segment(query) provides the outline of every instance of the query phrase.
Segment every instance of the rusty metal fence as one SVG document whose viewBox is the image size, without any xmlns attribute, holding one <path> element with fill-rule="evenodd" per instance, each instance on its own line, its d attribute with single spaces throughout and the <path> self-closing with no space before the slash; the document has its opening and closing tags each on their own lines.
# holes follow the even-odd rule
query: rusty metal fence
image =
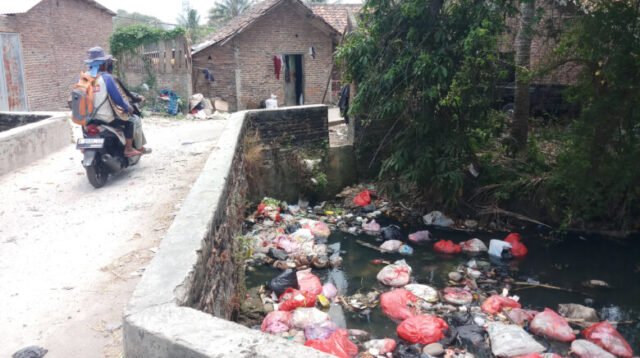
<svg viewBox="0 0 640 358">
<path fill-rule="evenodd" d="M 13 33 L 0 32 L 0 111 L 27 111 L 28 108 L 25 90 L 22 57 L 19 34 Z"/>
</svg>

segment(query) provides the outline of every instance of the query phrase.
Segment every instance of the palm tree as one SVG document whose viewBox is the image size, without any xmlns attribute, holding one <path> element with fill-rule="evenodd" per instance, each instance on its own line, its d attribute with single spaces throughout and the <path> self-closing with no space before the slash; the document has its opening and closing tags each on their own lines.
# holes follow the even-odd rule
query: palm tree
<svg viewBox="0 0 640 358">
<path fill-rule="evenodd" d="M 529 75 L 531 54 L 531 44 L 533 36 L 533 29 L 535 9 L 535 0 L 523 0 L 520 4 L 521 15 L 518 32 L 516 36 L 515 45 L 516 52 L 515 57 L 516 72 L 515 77 L 514 111 L 513 116 L 512 135 L 516 142 L 517 151 L 521 152 L 525 149 L 527 145 L 529 123 L 530 91 L 529 93 L 530 82 Z"/>
<path fill-rule="evenodd" d="M 242 13 L 250 8 L 253 4 L 253 0 L 222 0 L 221 2 L 217 2 L 215 6 L 209 10 L 209 25 L 214 26 L 228 21 L 234 17 Z"/>
<path fill-rule="evenodd" d="M 178 16 L 177 20 L 178 24 L 186 29 L 190 36 L 193 43 L 196 43 L 200 35 L 200 16 L 197 11 L 198 10 L 193 9 L 189 9 L 186 14 L 182 14 Z"/>
</svg>

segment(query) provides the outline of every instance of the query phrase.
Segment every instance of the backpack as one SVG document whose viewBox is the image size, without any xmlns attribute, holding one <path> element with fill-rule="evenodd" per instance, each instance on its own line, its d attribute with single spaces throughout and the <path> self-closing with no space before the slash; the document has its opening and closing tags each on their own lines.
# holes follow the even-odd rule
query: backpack
<svg viewBox="0 0 640 358">
<path fill-rule="evenodd" d="M 81 73 L 78 82 L 74 86 L 71 93 L 71 102 L 72 116 L 71 118 L 74 123 L 84 126 L 95 117 L 95 115 L 99 109 L 106 101 L 102 103 L 96 108 L 94 108 L 94 99 L 93 86 L 95 81 L 98 77 L 93 77 L 85 73 Z"/>
</svg>

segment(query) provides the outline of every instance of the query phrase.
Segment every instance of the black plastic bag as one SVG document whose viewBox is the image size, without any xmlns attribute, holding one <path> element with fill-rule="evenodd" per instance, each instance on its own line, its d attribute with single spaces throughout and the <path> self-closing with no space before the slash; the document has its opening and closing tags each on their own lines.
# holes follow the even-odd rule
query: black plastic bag
<svg viewBox="0 0 640 358">
<path fill-rule="evenodd" d="M 393 357 L 396 358 L 420 358 L 421 356 L 421 352 L 419 348 L 414 345 L 403 345 L 399 344 L 396 349 L 393 353 Z"/>
<path fill-rule="evenodd" d="M 285 233 L 288 234 L 292 234 L 298 230 L 301 229 L 301 225 L 298 223 L 294 223 L 289 225 L 285 228 Z"/>
<path fill-rule="evenodd" d="M 475 325 L 466 325 L 464 326 L 457 327 L 458 335 L 462 346 L 468 351 L 473 354 L 478 358 L 491 358 L 491 352 L 489 347 L 485 338 L 485 332 L 482 327 Z"/>
<path fill-rule="evenodd" d="M 274 248 L 270 248 L 268 252 L 269 256 L 277 260 L 281 260 L 283 261 L 287 260 L 288 256 L 288 254 L 283 250 Z"/>
<path fill-rule="evenodd" d="M 400 227 L 396 225 L 389 225 L 389 226 L 382 228 L 381 233 L 382 239 L 385 241 L 390 240 L 394 240 L 405 241 L 404 236 L 401 231 Z"/>
<path fill-rule="evenodd" d="M 275 292 L 278 297 L 282 295 L 289 287 L 297 289 L 299 288 L 296 274 L 296 270 L 288 269 L 272 279 L 267 283 L 267 288 Z"/>
</svg>

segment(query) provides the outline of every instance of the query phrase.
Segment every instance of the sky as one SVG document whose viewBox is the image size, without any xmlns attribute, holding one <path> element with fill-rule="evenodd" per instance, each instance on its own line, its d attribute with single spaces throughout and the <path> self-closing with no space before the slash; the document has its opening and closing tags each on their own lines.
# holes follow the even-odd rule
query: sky
<svg viewBox="0 0 640 358">
<path fill-rule="evenodd" d="M 97 0 L 97 2 L 114 11 L 121 9 L 131 12 L 138 12 L 142 14 L 154 16 L 167 23 L 172 24 L 176 24 L 176 18 L 182 13 L 182 0 L 164 0 L 160 1 L 156 0 Z M 201 23 L 205 23 L 207 18 L 208 10 L 215 6 L 216 0 L 188 0 L 190 7 L 197 10 L 201 18 Z M 342 3 L 359 3 L 359 0 L 343 0 Z"/>
</svg>

